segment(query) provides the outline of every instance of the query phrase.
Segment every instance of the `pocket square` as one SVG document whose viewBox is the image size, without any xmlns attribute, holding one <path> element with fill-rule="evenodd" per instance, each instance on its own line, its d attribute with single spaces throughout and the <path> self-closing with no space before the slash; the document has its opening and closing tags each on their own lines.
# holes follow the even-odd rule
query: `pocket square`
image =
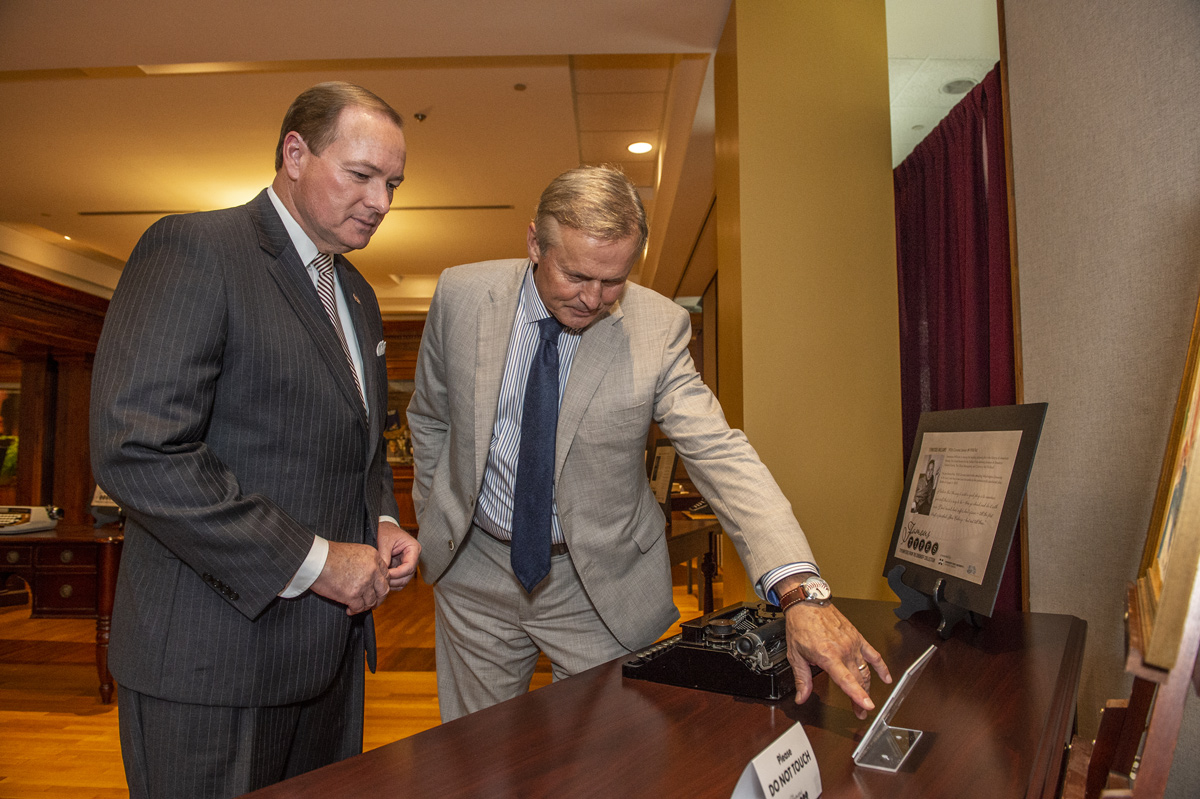
<svg viewBox="0 0 1200 799">
<path fill-rule="evenodd" d="M 386 342 L 384 339 L 377 343 L 376 352 L 377 357 L 384 355 L 386 348 Z"/>
</svg>

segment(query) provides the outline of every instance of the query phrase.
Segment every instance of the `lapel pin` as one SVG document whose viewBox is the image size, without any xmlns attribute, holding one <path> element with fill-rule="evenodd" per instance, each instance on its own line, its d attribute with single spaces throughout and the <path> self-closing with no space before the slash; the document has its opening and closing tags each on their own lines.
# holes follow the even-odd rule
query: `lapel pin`
<svg viewBox="0 0 1200 799">
<path fill-rule="evenodd" d="M 361 302 L 357 295 L 352 293 L 352 296 L 355 302 L 361 305 Z"/>
</svg>

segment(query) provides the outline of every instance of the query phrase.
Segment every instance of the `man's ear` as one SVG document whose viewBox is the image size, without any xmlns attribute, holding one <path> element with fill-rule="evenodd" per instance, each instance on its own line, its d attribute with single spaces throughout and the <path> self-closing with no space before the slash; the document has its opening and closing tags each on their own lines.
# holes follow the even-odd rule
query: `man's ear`
<svg viewBox="0 0 1200 799">
<path fill-rule="evenodd" d="M 530 222 L 527 231 L 527 249 L 530 260 L 535 264 L 540 263 L 541 254 L 536 234 L 536 226 L 534 222 Z"/>
<path fill-rule="evenodd" d="M 310 155 L 310 150 L 299 133 L 295 131 L 289 131 L 285 136 L 282 151 L 282 166 L 291 180 L 298 180 L 303 160 Z"/>
</svg>

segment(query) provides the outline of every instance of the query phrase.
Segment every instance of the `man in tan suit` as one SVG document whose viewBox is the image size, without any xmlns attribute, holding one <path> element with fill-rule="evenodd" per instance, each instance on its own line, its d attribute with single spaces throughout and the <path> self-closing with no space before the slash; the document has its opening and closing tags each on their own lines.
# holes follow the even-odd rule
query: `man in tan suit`
<svg viewBox="0 0 1200 799">
<path fill-rule="evenodd" d="M 835 607 L 788 502 L 742 433 L 729 428 L 715 398 L 698 376 L 687 350 L 691 326 L 686 310 L 658 294 L 626 281 L 648 238 L 644 211 L 633 184 L 612 168 L 590 167 L 564 172 L 545 190 L 527 234 L 529 259 L 485 262 L 445 270 L 432 300 L 417 363 L 416 389 L 408 411 L 415 462 L 414 497 L 422 538 L 421 572 L 435 587 L 438 690 L 443 720 L 449 720 L 526 692 L 540 650 L 549 657 L 557 680 L 641 648 L 656 640 L 678 617 L 673 601 L 664 519 L 644 473 L 644 448 L 651 420 L 658 421 L 735 546 L 760 595 L 784 606 L 798 703 L 807 699 L 813 682 L 809 663 L 823 668 L 848 695 L 862 718 L 874 707 L 867 692 L 871 666 L 890 683 L 884 661 Z"/>
</svg>

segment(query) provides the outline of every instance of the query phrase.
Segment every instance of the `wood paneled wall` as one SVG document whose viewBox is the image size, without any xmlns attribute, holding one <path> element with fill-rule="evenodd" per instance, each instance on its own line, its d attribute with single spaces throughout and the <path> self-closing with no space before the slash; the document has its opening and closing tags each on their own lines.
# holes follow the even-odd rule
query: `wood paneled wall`
<svg viewBox="0 0 1200 799">
<path fill-rule="evenodd" d="M 16 484 L 10 493 L 12 504 L 57 504 L 63 508 L 65 521 L 76 524 L 91 521 L 86 511 L 93 490 L 87 428 L 92 361 L 109 301 L 0 265 L 0 350 L 20 362 L 21 401 L 18 427 L 20 452 Z"/>
<path fill-rule="evenodd" d="M 20 453 L 16 485 L 4 487 L 0 504 L 40 505 L 53 503 L 63 508 L 66 523 L 90 523 L 88 509 L 94 485 L 90 464 L 88 425 L 92 363 L 109 301 L 71 289 L 0 264 L 0 352 L 6 354 L 5 382 L 20 382 Z M 390 381 L 412 381 L 424 322 L 420 320 L 396 320 L 384 322 L 389 377 Z M 411 499 L 412 467 L 397 464 L 393 469 L 401 524 L 412 529 L 417 525 Z"/>
<path fill-rule="evenodd" d="M 415 367 L 425 320 L 384 320 L 384 334 L 387 345 L 387 364 L 389 381 L 394 383 L 414 381 Z M 416 530 L 417 522 L 412 500 L 413 469 L 410 465 L 393 464 L 395 492 L 400 515 L 399 522 L 405 529 Z"/>
</svg>

